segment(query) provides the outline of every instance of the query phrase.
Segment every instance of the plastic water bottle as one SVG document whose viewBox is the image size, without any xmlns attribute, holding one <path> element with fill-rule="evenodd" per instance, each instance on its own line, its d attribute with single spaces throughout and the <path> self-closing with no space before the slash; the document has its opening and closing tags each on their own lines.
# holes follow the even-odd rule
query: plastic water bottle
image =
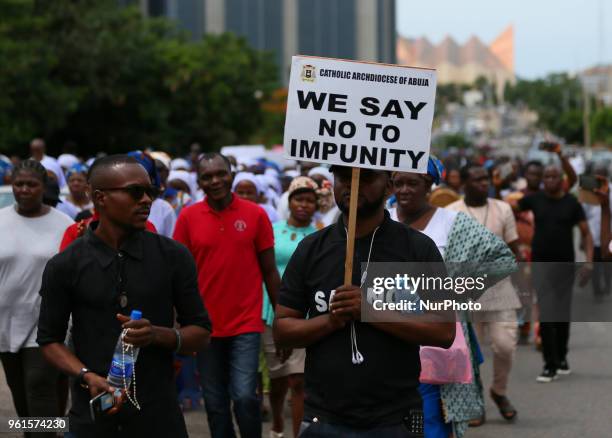
<svg viewBox="0 0 612 438">
<path fill-rule="evenodd" d="M 123 349 L 123 342 L 120 334 L 116 346 L 107 379 L 108 383 L 115 388 L 122 389 L 124 388 L 124 377 L 125 379 L 125 385 L 129 388 L 132 378 L 134 368 L 139 351 L 139 347 L 131 347 L 124 352 Z M 142 318 L 142 313 L 138 310 L 132 310 L 130 317 L 133 320 L 138 320 Z"/>
</svg>

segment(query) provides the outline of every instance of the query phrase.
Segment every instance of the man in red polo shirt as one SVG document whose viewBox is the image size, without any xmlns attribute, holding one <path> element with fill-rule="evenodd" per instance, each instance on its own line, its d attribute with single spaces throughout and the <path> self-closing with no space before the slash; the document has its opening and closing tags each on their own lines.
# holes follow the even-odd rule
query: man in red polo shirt
<svg viewBox="0 0 612 438">
<path fill-rule="evenodd" d="M 221 153 L 204 154 L 199 165 L 198 183 L 207 196 L 204 200 L 182 210 L 175 227 L 174 238 L 188 247 L 196 261 L 200 291 L 211 318 L 213 330 L 209 349 L 197 355 L 210 430 L 213 438 L 235 437 L 230 407 L 230 399 L 232 403 L 242 438 L 261 437 L 260 409 L 256 394 L 260 334 L 264 329 L 261 317 L 263 297 L 262 280 L 266 283 L 271 302 L 275 306 L 280 282 L 274 255 L 274 244 L 272 227 L 264 210 L 256 204 L 233 195 L 231 191 L 233 177 L 230 162 Z"/>
</svg>

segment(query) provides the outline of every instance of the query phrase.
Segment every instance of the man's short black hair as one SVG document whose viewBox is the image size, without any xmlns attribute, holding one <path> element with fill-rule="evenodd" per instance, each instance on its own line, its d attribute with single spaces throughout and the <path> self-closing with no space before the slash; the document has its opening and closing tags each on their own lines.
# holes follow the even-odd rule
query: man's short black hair
<svg viewBox="0 0 612 438">
<path fill-rule="evenodd" d="M 524 165 L 524 169 L 527 170 L 529 167 L 534 166 L 541 168 L 545 167 L 544 166 L 542 162 L 538 160 L 531 160 Z"/>
<path fill-rule="evenodd" d="M 460 172 L 460 169 L 458 167 L 451 165 L 447 166 L 446 167 L 446 175 L 447 175 L 451 172 L 455 171 Z"/>
<path fill-rule="evenodd" d="M 219 157 L 223 160 L 231 174 L 232 170 L 232 165 L 229 159 L 224 155 L 218 152 L 208 152 L 203 154 L 202 154 L 198 162 L 198 168 L 200 164 L 200 163 L 205 160 L 212 160 Z M 199 167 L 197 170 L 199 174 Z"/>
<path fill-rule="evenodd" d="M 134 158 L 124 154 L 118 154 L 114 155 L 110 155 L 99 158 L 94 161 L 88 172 L 87 177 L 87 181 L 92 185 L 92 189 L 95 189 L 93 181 L 94 181 L 96 176 L 112 167 L 119 165 L 126 164 L 139 164 L 139 162 Z"/>
<path fill-rule="evenodd" d="M 464 182 L 468 180 L 470 176 L 470 171 L 475 168 L 483 168 L 483 166 L 477 163 L 469 163 L 465 165 L 460 169 L 460 178 L 462 182 Z"/>
</svg>

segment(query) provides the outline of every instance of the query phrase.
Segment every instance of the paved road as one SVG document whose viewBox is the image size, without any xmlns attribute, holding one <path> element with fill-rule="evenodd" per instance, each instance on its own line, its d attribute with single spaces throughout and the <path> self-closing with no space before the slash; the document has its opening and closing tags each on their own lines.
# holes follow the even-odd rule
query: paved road
<svg viewBox="0 0 612 438">
<path fill-rule="evenodd" d="M 492 401 L 487 396 L 487 423 L 482 427 L 470 430 L 466 437 L 471 438 L 515 438 L 603 438 L 612 436 L 612 323 L 573 323 L 571 330 L 569 360 L 573 373 L 549 384 L 536 384 L 535 379 L 542 366 L 541 354 L 534 349 L 532 345 L 519 347 L 512 375 L 509 396 L 519 413 L 516 423 L 508 423 L 502 419 Z M 490 384 L 491 368 L 491 360 L 483 365 L 483 377 L 486 387 Z"/>
<path fill-rule="evenodd" d="M 569 359 L 574 373 L 550 384 L 536 384 L 535 378 L 541 369 L 541 355 L 531 346 L 519 346 L 513 371 L 509 396 L 519 411 L 516 423 L 508 423 L 500 417 L 494 405 L 487 399 L 488 423 L 477 429 L 470 429 L 466 438 L 603 438 L 612 436 L 612 323 L 573 323 L 572 328 Z M 208 437 L 204 412 L 189 412 L 186 417 L 191 436 Z M 14 414 L 10 394 L 4 380 L 4 374 L 0 372 L 0 419 Z M 491 360 L 483 364 L 483 378 L 488 388 L 491 372 Z M 0 434 L 0 437 L 16 437 L 20 435 Z M 270 423 L 264 423 L 265 438 Z M 288 426 L 284 436 L 291 437 Z M 485 347 L 485 355 L 490 359 L 489 351 Z"/>
</svg>

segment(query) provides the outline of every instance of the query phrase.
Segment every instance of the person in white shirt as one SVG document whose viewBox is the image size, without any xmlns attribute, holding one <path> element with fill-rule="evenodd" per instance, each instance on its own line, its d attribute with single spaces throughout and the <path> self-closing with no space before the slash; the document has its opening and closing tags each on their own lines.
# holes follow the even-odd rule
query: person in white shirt
<svg viewBox="0 0 612 438">
<path fill-rule="evenodd" d="M 165 200 L 158 197 L 152 203 L 149 216 L 149 221 L 153 223 L 158 233 L 167 237 L 172 238 L 177 218 L 176 214 L 172 206 Z M 154 159 L 148 153 L 140 151 L 133 151 L 127 154 L 136 159 L 147 171 L 152 183 L 157 189 L 161 189 L 161 180 L 157 171 Z"/>
<path fill-rule="evenodd" d="M 593 290 L 594 295 L 599 297 L 610 294 L 611 290 L 611 281 L 610 270 L 602 264 L 605 244 L 602 241 L 601 227 L 602 209 L 601 203 L 596 205 L 592 204 L 582 203 L 582 205 L 593 240 L 593 272 L 591 277 Z M 609 192 L 612 186 L 608 181 L 608 171 L 606 167 L 602 166 L 594 169 L 594 174 L 601 178 L 605 179 L 605 183 L 608 187 L 608 202 L 606 207 L 610 212 L 610 204 L 612 200 L 612 193 Z"/>
<path fill-rule="evenodd" d="M 522 306 L 510 278 L 506 278 L 490 288 L 480 301 L 485 311 L 475 314 L 474 324 L 479 340 L 484 343 L 488 333 L 493 353 L 493 381 L 490 391 L 491 396 L 498 406 L 503 417 L 509 421 L 515 418 L 517 411 L 510 403 L 506 395 L 508 383 L 518 339 L 518 324 L 516 311 Z M 490 182 L 488 173 L 483 167 L 476 165 L 467 165 L 460 171 L 466 197 L 447 206 L 448 209 L 464 213 L 470 216 L 503 240 L 507 244 L 518 259 L 520 255 L 516 223 L 511 206 L 506 202 L 488 197 Z M 480 425 L 484 420 L 484 416 L 473 424 Z"/>
<path fill-rule="evenodd" d="M 68 181 L 69 193 L 56 208 L 61 211 L 69 215 L 73 219 L 75 219 L 77 214 L 85 210 L 93 211 L 93 204 L 91 201 L 87 187 L 87 179 L 88 167 L 83 164 L 77 163 L 68 169 L 66 173 L 66 177 Z"/>
<path fill-rule="evenodd" d="M 16 204 L 0 209 L 0 293 L 0 358 L 13 399 L 17 415 L 21 417 L 53 417 L 60 416 L 57 389 L 59 376 L 57 371 L 44 360 L 36 340 L 39 311 L 41 299 L 39 295 L 43 270 L 48 260 L 57 253 L 64 232 L 73 222 L 68 216 L 42 203 L 47 175 L 45 168 L 37 160 L 25 160 L 14 169 L 12 186 Z"/>
<path fill-rule="evenodd" d="M 52 172 L 55 176 L 61 190 L 66 184 L 66 180 L 62 168 L 56 159 L 47 155 L 46 154 L 46 145 L 43 139 L 39 138 L 34 138 L 30 144 L 30 150 L 31 158 L 41 163 L 47 171 Z"/>
</svg>

